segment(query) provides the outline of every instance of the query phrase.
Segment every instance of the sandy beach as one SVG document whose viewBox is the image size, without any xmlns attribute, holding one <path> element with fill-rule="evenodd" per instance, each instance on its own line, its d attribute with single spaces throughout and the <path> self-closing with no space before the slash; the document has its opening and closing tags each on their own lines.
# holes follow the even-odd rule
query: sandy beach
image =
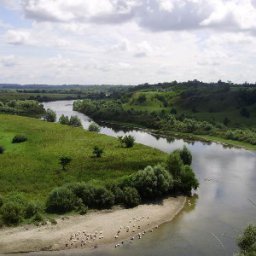
<svg viewBox="0 0 256 256">
<path fill-rule="evenodd" d="M 114 247 L 120 247 L 128 241 L 138 239 L 142 239 L 149 232 L 154 232 L 160 225 L 173 219 L 183 208 L 186 201 L 186 197 L 180 197 L 174 198 L 170 197 L 157 204 L 146 204 L 130 209 L 116 209 L 91 212 L 83 216 L 71 216 L 57 219 L 57 225 L 49 224 L 38 227 L 30 225 L 12 228 L 5 228 L 0 231 L 0 253 L 28 252 L 37 251 L 42 251 L 65 250 L 77 248 L 96 248 L 105 244 L 113 244 Z"/>
</svg>

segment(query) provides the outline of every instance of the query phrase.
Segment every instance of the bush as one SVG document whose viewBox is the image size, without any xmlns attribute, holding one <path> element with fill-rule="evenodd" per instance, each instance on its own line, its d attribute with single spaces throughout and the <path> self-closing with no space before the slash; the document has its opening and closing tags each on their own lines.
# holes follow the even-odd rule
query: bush
<svg viewBox="0 0 256 256">
<path fill-rule="evenodd" d="M 88 128 L 88 131 L 95 132 L 100 132 L 100 126 L 94 122 L 91 122 Z"/>
<path fill-rule="evenodd" d="M 75 127 L 82 127 L 82 124 L 80 119 L 76 116 L 71 116 L 70 118 L 69 125 Z"/>
<path fill-rule="evenodd" d="M 241 254 L 239 255 L 250 256 L 250 255 L 252 256 L 256 255 L 256 226 L 250 225 L 245 229 L 245 230 L 243 234 L 238 239 L 238 245 L 241 251 Z"/>
<path fill-rule="evenodd" d="M 102 209 L 106 208 L 110 208 L 114 205 L 115 199 L 115 198 L 112 192 L 108 190 L 104 187 L 98 187 L 100 188 L 95 188 L 95 196 L 94 200 L 95 208 Z"/>
<path fill-rule="evenodd" d="M 114 185 L 109 186 L 110 191 L 112 192 L 115 198 L 115 204 L 121 204 L 123 203 L 123 199 L 124 195 L 123 190 L 118 186 L 114 184 Z"/>
<path fill-rule="evenodd" d="M 65 125 L 69 125 L 69 121 L 70 123 L 69 118 L 68 116 L 65 116 L 62 114 L 59 119 L 59 123 Z"/>
<path fill-rule="evenodd" d="M 134 137 L 130 135 L 125 135 L 127 136 L 122 136 L 118 137 L 119 142 L 120 140 L 121 146 L 123 146 L 127 148 L 133 147 L 134 145 L 135 139 Z"/>
<path fill-rule="evenodd" d="M 4 147 L 0 146 L 0 154 L 3 154 L 5 150 Z"/>
<path fill-rule="evenodd" d="M 1 212 L 2 218 L 5 224 L 9 225 L 13 225 L 18 224 L 22 221 L 24 210 L 22 206 L 17 202 L 13 201 L 9 201 L 5 203 L 4 204 L 1 208 Z"/>
<path fill-rule="evenodd" d="M 36 204 L 32 202 L 28 203 L 25 210 L 25 214 L 24 215 L 26 219 L 27 217 L 27 219 L 32 217 L 38 213 L 39 213 L 39 206 Z"/>
<path fill-rule="evenodd" d="M 102 148 L 100 148 L 97 146 L 95 146 L 92 153 L 93 153 L 93 156 L 97 158 L 100 158 L 104 152 Z"/>
<path fill-rule="evenodd" d="M 44 119 L 45 120 L 48 122 L 55 122 L 56 120 L 56 114 L 53 110 L 49 109 L 48 108 L 45 114 Z"/>
<path fill-rule="evenodd" d="M 76 201 L 77 199 L 75 195 L 69 188 L 63 187 L 58 187 L 60 188 L 55 188 L 50 194 L 47 200 L 46 204 L 46 208 L 47 212 L 56 213 L 64 213 L 72 210 L 75 209 Z"/>
<path fill-rule="evenodd" d="M 27 141 L 27 137 L 26 137 L 22 135 L 17 135 L 13 137 L 12 142 L 13 143 L 21 143 Z"/>
<path fill-rule="evenodd" d="M 182 150 L 179 151 L 180 157 L 184 165 L 191 165 L 192 161 L 192 155 L 191 153 L 185 145 Z"/>
<path fill-rule="evenodd" d="M 143 170 L 139 171 L 131 176 L 130 179 L 130 184 L 131 186 L 136 188 L 143 199 L 154 199 L 161 196 L 165 194 L 171 189 L 173 185 L 173 181 L 171 175 L 166 171 L 164 167 L 160 165 L 157 165 L 153 167 L 152 166 L 148 166 Z"/>
<path fill-rule="evenodd" d="M 141 200 L 140 196 L 137 190 L 138 189 L 136 189 L 132 187 L 125 187 L 123 190 L 123 204 L 127 207 L 129 208 L 134 207 L 140 204 Z"/>
</svg>

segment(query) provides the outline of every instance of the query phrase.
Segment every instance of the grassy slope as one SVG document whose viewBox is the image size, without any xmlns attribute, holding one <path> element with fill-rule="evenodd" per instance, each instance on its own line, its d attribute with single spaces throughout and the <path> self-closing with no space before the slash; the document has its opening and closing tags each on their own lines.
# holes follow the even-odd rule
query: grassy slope
<svg viewBox="0 0 256 256">
<path fill-rule="evenodd" d="M 243 117 L 240 113 L 240 108 L 234 106 L 237 100 L 236 99 L 235 94 L 232 90 L 229 92 L 217 92 L 208 90 L 202 90 L 197 92 L 192 96 L 182 97 L 181 93 L 187 90 L 176 90 L 169 92 L 145 91 L 140 91 L 134 92 L 130 99 L 128 103 L 124 104 L 125 109 L 132 109 L 147 111 L 151 112 L 153 111 L 170 110 L 173 106 L 177 111 L 178 116 L 183 113 L 188 115 L 199 120 L 216 121 L 222 123 L 225 117 L 231 120 L 230 126 L 240 127 L 255 127 L 256 121 L 256 105 L 247 106 L 247 108 L 250 112 L 251 116 L 250 118 Z M 168 107 L 164 107 L 163 103 L 157 99 L 157 95 L 163 96 L 168 104 Z M 140 95 L 146 95 L 146 101 L 140 105 L 137 99 L 138 99 Z M 191 110 L 196 109 L 196 112 Z"/>
<path fill-rule="evenodd" d="M 128 149 L 120 147 L 117 139 L 108 136 L 87 132 L 80 128 L 74 128 L 58 124 L 49 123 L 35 119 L 16 116 L 0 115 L 0 145 L 4 146 L 6 150 L 4 154 L 0 156 L 0 194 L 4 195 L 12 191 L 17 191 L 24 192 L 29 198 L 43 200 L 51 189 L 68 182 L 77 181 L 88 181 L 94 183 L 104 183 L 135 171 L 144 167 L 149 164 L 153 164 L 165 160 L 166 154 L 154 149 L 138 144 L 132 148 Z M 67 171 L 63 172 L 58 163 L 58 157 L 63 154 L 71 156 L 73 160 Z M 105 149 L 105 155 L 99 159 L 91 158 L 92 150 L 95 144 Z M 28 141 L 21 144 L 11 144 L 12 137 L 17 134 L 23 134 L 28 137 Z"/>
</svg>

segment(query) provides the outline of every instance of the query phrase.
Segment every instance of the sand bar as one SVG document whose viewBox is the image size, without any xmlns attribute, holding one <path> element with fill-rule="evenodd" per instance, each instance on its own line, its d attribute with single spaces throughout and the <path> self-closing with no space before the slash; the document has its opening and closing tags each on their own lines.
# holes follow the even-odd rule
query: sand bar
<svg viewBox="0 0 256 256">
<path fill-rule="evenodd" d="M 0 229 L 0 253 L 28 252 L 62 250 L 67 250 L 77 248 L 83 249 L 90 248 L 96 248 L 102 245 L 111 244 L 115 247 L 119 247 L 129 241 L 137 239 L 143 239 L 148 233 L 152 232 L 164 223 L 172 220 L 183 208 L 186 201 L 186 197 L 179 197 L 175 198 L 171 197 L 163 200 L 161 203 L 151 204 L 144 204 L 131 209 L 116 209 L 90 212 L 83 216 L 70 216 L 67 218 L 59 218 L 56 225 L 49 224 L 39 227 L 32 225 L 10 228 Z"/>
</svg>

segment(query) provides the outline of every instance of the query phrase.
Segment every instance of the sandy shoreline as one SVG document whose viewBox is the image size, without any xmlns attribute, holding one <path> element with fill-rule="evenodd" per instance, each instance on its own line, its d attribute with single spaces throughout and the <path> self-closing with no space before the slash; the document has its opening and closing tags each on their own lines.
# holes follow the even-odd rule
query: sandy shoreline
<svg viewBox="0 0 256 256">
<path fill-rule="evenodd" d="M 173 219 L 182 209 L 186 201 L 186 197 L 181 197 L 173 198 L 171 197 L 163 200 L 160 204 L 149 204 L 143 205 L 130 209 L 119 209 L 91 212 L 83 216 L 71 216 L 67 218 L 59 218 L 56 225 L 49 224 L 39 227 L 31 226 L 33 225 L 13 228 L 8 228 L 0 230 L 0 253 L 9 253 L 22 252 L 62 250 L 78 248 L 95 248 L 105 244 L 112 244 L 117 247 L 121 246 L 131 240 L 140 239 L 149 232 L 153 232 L 160 225 Z"/>
</svg>

